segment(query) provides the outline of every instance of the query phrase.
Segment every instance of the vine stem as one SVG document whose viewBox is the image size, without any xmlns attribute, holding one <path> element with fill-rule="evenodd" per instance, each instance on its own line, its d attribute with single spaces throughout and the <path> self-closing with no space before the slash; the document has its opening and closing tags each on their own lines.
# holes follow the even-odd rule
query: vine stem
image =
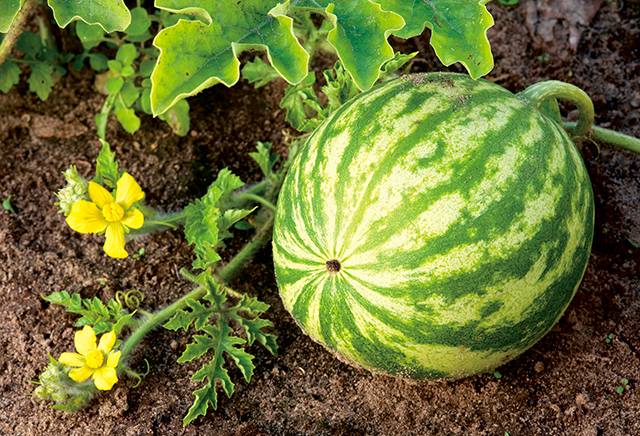
<svg viewBox="0 0 640 436">
<path fill-rule="evenodd" d="M 5 36 L 0 45 L 0 65 L 5 61 L 11 52 L 11 51 L 24 29 L 24 25 L 28 17 L 29 13 L 35 4 L 36 0 L 26 0 L 17 13 Z"/>
<path fill-rule="evenodd" d="M 593 126 L 594 116 L 594 106 L 588 95 L 578 87 L 567 83 L 552 80 L 540 82 L 530 86 L 516 95 L 537 109 L 541 109 L 542 104 L 551 99 L 558 99 L 570 102 L 578 108 L 579 114 L 578 122 L 563 122 L 563 127 L 576 139 L 590 138 L 597 141 L 614 145 L 640 154 L 640 139 L 626 135 L 604 128 Z"/>
<path fill-rule="evenodd" d="M 592 126 L 594 119 L 594 108 L 593 103 L 589 96 L 581 89 L 573 85 L 559 81 L 552 80 L 540 82 L 530 86 L 516 96 L 526 101 L 538 110 L 545 101 L 554 98 L 570 102 L 578 108 L 579 114 L 579 119 L 573 133 L 576 138 L 587 136 Z"/>
<path fill-rule="evenodd" d="M 147 334 L 152 330 L 170 318 L 176 313 L 187 306 L 187 301 L 191 299 L 200 299 L 206 292 L 206 288 L 199 286 L 161 311 L 154 314 L 141 324 L 124 342 L 121 349 L 121 355 L 119 369 L 123 370 L 127 358 L 134 348 L 143 338 Z M 256 233 L 250 242 L 226 265 L 216 274 L 224 284 L 228 282 L 231 278 L 247 261 L 251 257 L 269 240 L 274 221 L 274 217 L 271 213 L 268 220 L 265 223 Z"/>
<path fill-rule="evenodd" d="M 592 129 L 591 138 L 596 141 L 615 145 L 621 148 L 640 154 L 640 139 L 604 128 L 593 126 Z M 565 122 L 563 123 L 565 130 L 572 132 L 571 131 L 575 130 L 577 122 Z"/>
</svg>

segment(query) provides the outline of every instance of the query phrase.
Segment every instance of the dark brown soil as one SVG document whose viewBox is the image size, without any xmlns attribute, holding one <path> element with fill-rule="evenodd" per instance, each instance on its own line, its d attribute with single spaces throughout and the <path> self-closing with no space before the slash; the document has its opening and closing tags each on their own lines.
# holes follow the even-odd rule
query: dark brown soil
<svg viewBox="0 0 640 436">
<path fill-rule="evenodd" d="M 190 335 L 161 329 L 151 332 L 130 360 L 134 370 L 145 371 L 147 359 L 151 370 L 136 389 L 136 380 L 123 378 L 113 390 L 96 398 L 86 410 L 73 414 L 56 411 L 28 396 L 48 361 L 47 353 L 55 357 L 72 350 L 75 317 L 40 298 L 61 289 L 108 301 L 119 290 L 140 289 L 146 296 L 141 308 L 157 311 L 190 290 L 190 284 L 176 276 L 177 269 L 191 264 L 192 253 L 181 231 L 160 232 L 127 245 L 130 252 L 147 249 L 140 259 L 114 260 L 104 255 L 100 238 L 71 232 L 56 208 L 53 192 L 64 186 L 63 171 L 72 163 L 90 177 L 100 148 L 93 120 L 104 98 L 92 90 L 90 70 L 78 73 L 71 72 L 58 83 L 47 101 L 42 102 L 22 83 L 0 99 L 0 201 L 10 195 L 16 214 L 0 209 L 0 435 L 10 435 L 488 435 L 630 436 L 640 434 L 640 248 L 640 156 L 590 142 L 582 149 L 597 201 L 594 250 L 582 286 L 559 324 L 531 350 L 500 369 L 500 380 L 489 374 L 451 382 L 416 382 L 371 375 L 343 364 L 304 335 L 280 303 L 268 246 L 234 279 L 234 287 L 272 305 L 266 316 L 274 322 L 280 353 L 276 359 L 258 345 L 249 349 L 258 364 L 252 381 L 246 384 L 238 370 L 231 371 L 237 393 L 230 399 L 220 392 L 218 409 L 183 429 L 182 420 L 199 385 L 188 380 L 199 365 L 176 363 Z M 640 138 L 640 4 L 636 1 L 604 2 L 588 24 L 559 20 L 553 28 L 548 9 L 553 2 L 524 0 L 516 7 L 489 4 L 497 25 L 488 32 L 497 64 L 489 78 L 515 92 L 543 79 L 564 80 L 578 85 L 594 98 L 597 124 Z M 113 118 L 106 134 L 122 166 L 137 178 L 152 206 L 168 210 L 180 209 L 204 192 L 219 170 L 226 166 L 250 183 L 260 178 L 258 167 L 248 156 L 258 141 L 272 141 L 278 151 L 284 151 L 284 112 L 277 107 L 285 86 L 276 83 L 257 90 L 243 82 L 230 89 L 218 85 L 191 99 L 192 131 L 185 139 L 174 136 L 163 122 L 143 116 L 142 129 L 133 135 L 126 134 Z M 444 69 L 434 56 L 426 35 L 407 42 L 393 41 L 402 51 L 420 50 L 415 70 Z M 623 394 L 615 393 L 623 377 L 630 381 Z M 575 53 L 568 38 L 578 32 Z M 237 247 L 233 246 L 223 253 L 227 259 Z"/>
</svg>

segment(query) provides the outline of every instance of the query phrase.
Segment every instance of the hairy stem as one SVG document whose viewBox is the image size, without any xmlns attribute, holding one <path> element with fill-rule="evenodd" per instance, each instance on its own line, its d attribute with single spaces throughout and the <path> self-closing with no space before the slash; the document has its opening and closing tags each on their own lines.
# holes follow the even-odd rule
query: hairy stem
<svg viewBox="0 0 640 436">
<path fill-rule="evenodd" d="M 614 145 L 627 150 L 640 154 L 640 139 L 600 127 L 594 126 L 592 128 L 591 138 L 596 141 Z M 567 131 L 572 131 L 576 129 L 577 122 L 566 122 L 562 124 Z"/>
<path fill-rule="evenodd" d="M 206 288 L 199 286 L 195 289 L 164 309 L 146 319 L 132 334 L 123 344 L 121 350 L 121 362 L 126 362 L 126 359 L 135 347 L 150 331 L 166 321 L 181 309 L 185 308 L 187 304 L 187 300 L 201 298 L 206 292 Z M 217 274 L 223 283 L 228 282 L 231 278 L 270 238 L 273 225 L 273 216 L 270 214 L 270 219 L 258 230 L 250 242 L 224 267 Z M 119 366 L 120 371 L 124 369 L 124 366 Z"/>
<path fill-rule="evenodd" d="M 26 0 L 22 7 L 20 8 L 0 45 L 0 64 L 4 63 L 18 39 L 20 35 L 24 30 L 24 26 L 28 17 L 29 13 L 37 0 Z"/>
<path fill-rule="evenodd" d="M 594 120 L 594 106 L 589 96 L 581 89 L 573 85 L 558 81 L 553 80 L 551 81 L 545 81 L 534 84 L 517 94 L 518 97 L 529 103 L 537 109 L 547 100 L 554 98 L 572 103 L 578 108 L 579 114 L 579 120 L 573 132 L 574 138 L 580 138 L 588 135 Z"/>
</svg>

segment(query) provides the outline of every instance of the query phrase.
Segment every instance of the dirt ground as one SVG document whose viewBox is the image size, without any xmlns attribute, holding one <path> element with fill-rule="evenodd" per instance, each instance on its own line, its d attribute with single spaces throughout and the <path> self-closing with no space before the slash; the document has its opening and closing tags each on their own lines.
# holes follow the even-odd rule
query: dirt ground
<svg viewBox="0 0 640 436">
<path fill-rule="evenodd" d="M 103 253 L 101 238 L 72 232 L 57 211 L 53 193 L 64 185 L 63 171 L 71 164 L 90 177 L 100 147 L 93 120 L 104 99 L 92 89 L 90 69 L 65 75 L 44 103 L 29 91 L 25 81 L 0 98 L 0 201 L 10 195 L 16 214 L 0 209 L 0 406 L 0 435 L 322 435 L 377 435 L 640 436 L 640 247 L 640 156 L 599 144 L 586 143 L 583 152 L 596 197 L 596 227 L 593 251 L 583 283 L 560 323 L 526 354 L 499 369 L 501 379 L 488 374 L 450 382 L 417 382 L 378 376 L 346 366 L 305 336 L 281 305 L 268 246 L 233 280 L 234 287 L 272 305 L 265 316 L 274 322 L 280 354 L 276 359 L 258 345 L 249 348 L 257 366 L 251 383 L 246 383 L 237 369 L 230 371 L 237 390 L 230 400 L 220 391 L 218 408 L 183 429 L 182 422 L 200 385 L 189 380 L 199 363 L 177 364 L 190 335 L 160 328 L 150 334 L 130 359 L 133 369 L 144 372 L 148 360 L 151 370 L 136 389 L 136 379 L 123 378 L 110 392 L 98 396 L 87 409 L 72 415 L 57 411 L 29 396 L 49 357 L 72 350 L 75 318 L 40 298 L 61 289 L 108 301 L 119 290 L 139 289 L 146 294 L 142 309 L 157 311 L 188 291 L 191 285 L 177 276 L 176 270 L 191 263 L 193 255 L 181 231 L 157 233 L 127 245 L 131 254 L 143 246 L 147 251 L 139 259 L 112 260 Z M 497 23 L 488 33 L 497 66 L 487 77 L 515 92 L 543 79 L 565 80 L 584 89 L 594 99 L 597 124 L 640 138 L 640 4 L 636 1 L 573 1 L 522 0 L 518 6 L 488 5 Z M 272 141 L 278 151 L 284 151 L 284 112 L 277 107 L 285 86 L 276 83 L 257 90 L 243 81 L 231 89 L 218 85 L 191 99 L 192 130 L 185 138 L 175 137 L 163 122 L 143 116 L 141 130 L 130 136 L 112 118 L 106 135 L 120 162 L 140 183 L 151 206 L 169 211 L 181 208 L 203 193 L 221 168 L 228 167 L 249 183 L 258 180 L 259 168 L 247 155 L 258 141 Z M 421 37 L 393 43 L 404 52 L 420 50 L 414 70 L 444 70 L 429 47 L 427 32 Z M 622 394 L 615 392 L 623 377 L 630 381 Z M 222 253 L 227 260 L 239 246 L 235 244 Z M 568 11 L 556 9 L 570 3 Z M 569 106 L 566 115 L 576 118 Z"/>
</svg>

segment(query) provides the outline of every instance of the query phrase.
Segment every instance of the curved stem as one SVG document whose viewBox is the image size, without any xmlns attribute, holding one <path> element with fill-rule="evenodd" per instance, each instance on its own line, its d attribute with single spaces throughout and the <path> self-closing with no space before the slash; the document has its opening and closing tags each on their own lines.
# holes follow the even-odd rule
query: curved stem
<svg viewBox="0 0 640 436">
<path fill-rule="evenodd" d="M 604 128 L 593 126 L 592 131 L 591 138 L 596 141 L 611 144 L 631 151 L 640 154 L 640 139 Z M 562 124 L 567 131 L 572 131 L 576 129 L 577 122 L 566 122 Z"/>
<path fill-rule="evenodd" d="M 139 326 L 124 342 L 121 349 L 121 355 L 122 369 L 124 369 L 126 359 L 133 349 L 143 338 L 147 334 L 153 329 L 172 317 L 179 310 L 185 308 L 187 304 L 187 300 L 201 298 L 206 292 L 206 288 L 199 286 L 198 287 L 158 313 L 154 314 Z M 262 226 L 247 245 L 224 267 L 218 272 L 218 276 L 224 283 L 228 282 L 231 278 L 246 262 L 251 257 L 269 240 L 274 219 L 272 215 L 269 220 Z"/>
<path fill-rule="evenodd" d="M 537 109 L 547 100 L 554 98 L 570 102 L 578 108 L 579 114 L 579 120 L 573 132 L 575 137 L 579 138 L 587 135 L 592 126 L 594 119 L 594 108 L 593 103 L 588 95 L 581 89 L 573 85 L 558 81 L 553 80 L 551 81 L 545 81 L 534 84 L 517 94 L 518 97 L 528 102 Z"/>
<path fill-rule="evenodd" d="M 253 194 L 243 193 L 245 194 L 240 194 L 237 196 L 239 199 L 252 200 L 263 205 L 268 208 L 275 212 L 276 210 L 276 206 L 262 197 Z"/>
<path fill-rule="evenodd" d="M 0 64 L 4 63 L 21 34 L 24 30 L 24 26 L 29 14 L 35 3 L 35 0 L 26 0 L 17 13 L 6 34 L 0 45 Z"/>
</svg>

